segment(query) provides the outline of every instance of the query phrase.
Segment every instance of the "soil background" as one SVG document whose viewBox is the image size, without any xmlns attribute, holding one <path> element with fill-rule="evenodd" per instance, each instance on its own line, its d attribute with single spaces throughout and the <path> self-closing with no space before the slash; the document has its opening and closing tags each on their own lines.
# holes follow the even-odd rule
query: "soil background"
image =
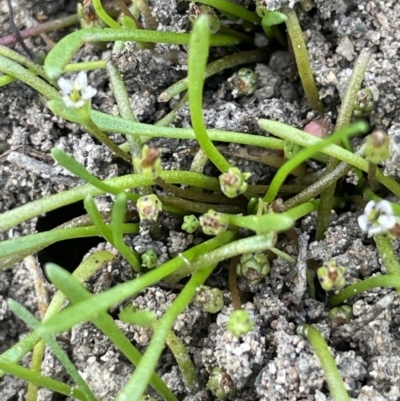
<svg viewBox="0 0 400 401">
<path fill-rule="evenodd" d="M 252 300 L 244 305 L 255 320 L 255 330 L 237 340 L 226 332 L 225 325 L 232 308 L 228 292 L 225 306 L 218 315 L 208 315 L 191 305 L 177 320 L 174 330 L 189 348 L 203 386 L 214 366 L 226 368 L 238 390 L 233 400 L 331 400 L 319 363 L 309 344 L 296 334 L 296 327 L 303 322 L 314 324 L 327 339 L 351 396 L 358 401 L 400 400 L 400 308 L 397 294 L 389 289 L 378 289 L 358 296 L 350 301 L 355 319 L 338 328 L 327 320 L 328 310 L 323 296 L 318 300 L 309 298 L 299 272 L 309 258 L 321 263 L 332 260 L 347 267 L 346 278 L 347 284 L 385 271 L 372 241 L 361 234 L 356 218 L 362 211 L 355 206 L 350 206 L 335 214 L 324 241 L 314 242 L 315 216 L 306 217 L 297 228 L 300 235 L 299 247 L 287 243 L 285 251 L 299 259 L 296 268 L 279 258 L 273 262 L 270 275 L 259 285 L 250 288 L 240 281 L 241 288 L 252 293 Z M 362 49 L 370 49 L 372 57 L 363 82 L 374 94 L 374 109 L 369 119 L 370 127 L 386 129 L 392 138 L 393 158 L 387 163 L 386 173 L 396 176 L 399 172 L 397 143 L 400 136 L 400 4 L 398 0 L 367 1 L 315 0 L 316 7 L 307 14 L 297 5 L 320 95 L 327 109 L 327 115 L 333 123 L 356 58 Z M 65 149 L 101 179 L 128 173 L 128 167 L 113 160 L 111 154 L 77 126 L 52 115 L 36 92 L 22 83 L 16 82 L 0 89 L 0 142 L 8 145 L 0 156 L 0 213 L 40 198 L 79 185 L 80 181 L 57 166 L 48 153 L 53 146 Z M 264 118 L 278 120 L 301 128 L 318 115 L 309 109 L 298 81 L 293 80 L 289 54 L 284 50 L 272 46 L 266 61 L 253 66 L 260 77 L 255 95 L 234 98 L 227 80 L 234 70 L 217 75 L 207 82 L 204 95 L 205 118 L 208 127 L 266 135 L 257 127 L 257 119 Z M 121 55 L 113 55 L 124 75 L 133 108 L 139 120 L 148 123 L 156 122 L 177 104 L 177 98 L 162 104 L 157 99 L 161 92 L 186 74 L 186 48 L 177 46 L 156 45 L 155 53 L 127 44 Z M 62 345 L 100 400 L 113 400 L 132 372 L 132 367 L 98 330 L 88 323 L 60 336 Z M 37 263 L 35 258 L 0 272 L 0 352 L 4 352 L 29 331 L 8 309 L 7 298 L 15 299 L 38 316 L 37 299 L 29 263 Z M 155 242 L 143 226 L 138 237 L 125 239 L 140 253 L 154 248 L 161 263 L 202 239 L 181 232 L 179 221 L 165 213 L 161 222 L 164 235 Z M 75 13 L 77 2 L 64 0 L 44 1 L 13 0 L 16 25 L 21 29 L 32 26 L 41 18 L 54 19 Z M 179 31 L 190 30 L 187 15 L 188 3 L 175 0 L 149 0 L 161 30 Z M 153 142 L 163 150 L 163 166 L 167 169 L 187 169 L 197 148 L 195 141 L 163 140 Z M 188 401 L 214 399 L 207 390 L 187 395 L 172 355 L 166 350 L 157 371 L 179 397 Z M 150 308 L 160 316 L 176 295 L 174 289 L 158 286 L 146 291 L 133 301 L 138 308 Z M 268 184 L 275 171 L 255 161 L 235 157 L 242 149 L 232 143 L 223 149 L 234 164 L 252 173 L 252 183 Z M 104 70 L 89 73 L 89 82 L 99 90 L 92 106 L 117 115 L 117 108 Z M 107 267 L 89 283 L 89 289 L 96 292 L 129 278 L 131 274 L 125 263 L 120 261 Z M 27 385 L 8 375 L 0 380 L 0 399 L 6 401 L 24 400 Z M 50 353 L 46 353 L 42 372 L 62 381 L 69 381 L 66 373 Z M 0 234 L 0 240 L 26 235 L 39 229 L 38 218 Z M 143 350 L 152 335 L 147 330 L 120 323 L 129 336 Z M 87 45 L 75 57 L 80 61 L 111 57 L 110 50 Z M 0 36 L 10 33 L 9 12 L 6 0 L 0 0 Z M 227 288 L 227 273 L 224 264 L 221 270 L 210 278 L 209 284 L 223 289 Z M 36 56 L 46 48 L 42 38 L 26 39 L 27 45 Z M 189 111 L 185 106 L 177 114 L 175 126 L 190 127 Z M 236 49 L 212 49 L 210 58 L 215 59 L 230 52 L 255 48 L 250 45 Z M 271 10 L 294 5 L 295 1 L 264 1 Z M 62 400 L 67 398 L 41 390 L 40 400 Z M 104 211 L 110 208 L 111 198 L 105 196 L 100 199 Z M 58 255 L 58 263 L 65 266 L 73 256 Z M 47 34 L 56 42 L 69 30 Z M 267 44 L 261 32 L 256 37 L 255 45 L 263 46 Z M 213 166 L 206 166 L 206 173 L 214 174 Z M 101 242 L 96 248 L 113 249 Z M 251 6 L 251 0 L 236 1 Z M 24 53 L 19 44 L 14 49 Z M 123 141 L 123 137 L 115 136 L 116 141 Z"/>
</svg>

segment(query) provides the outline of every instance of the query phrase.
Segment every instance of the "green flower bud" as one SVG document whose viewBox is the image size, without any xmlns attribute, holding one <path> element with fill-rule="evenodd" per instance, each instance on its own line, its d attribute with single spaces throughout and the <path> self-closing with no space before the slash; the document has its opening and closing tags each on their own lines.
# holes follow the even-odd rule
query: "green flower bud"
<svg viewBox="0 0 400 401">
<path fill-rule="evenodd" d="M 374 102 L 372 90 L 369 88 L 365 88 L 358 91 L 353 108 L 353 116 L 357 118 L 365 117 L 370 115 L 374 107 Z"/>
<path fill-rule="evenodd" d="M 200 216 L 199 221 L 204 234 L 209 235 L 215 236 L 220 235 L 227 231 L 229 224 L 229 217 L 222 213 L 215 212 L 214 210 L 210 209 L 207 213 Z"/>
<path fill-rule="evenodd" d="M 374 131 L 366 137 L 366 144 L 364 152 L 366 160 L 367 160 L 374 164 L 378 164 L 387 159 L 391 156 L 389 148 L 390 144 L 390 138 L 388 134 L 384 131 L 379 129 Z"/>
<path fill-rule="evenodd" d="M 257 87 L 258 75 L 252 70 L 248 68 L 241 68 L 238 72 L 234 73 L 227 81 L 232 89 L 232 94 L 234 98 L 241 95 L 250 95 L 254 93 Z"/>
<path fill-rule="evenodd" d="M 156 195 L 152 194 L 151 195 L 141 196 L 137 201 L 136 207 L 139 214 L 141 221 L 146 219 L 152 221 L 157 221 L 158 215 L 162 210 L 162 204 Z"/>
<path fill-rule="evenodd" d="M 328 316 L 329 319 L 335 327 L 337 327 L 346 324 L 352 320 L 353 318 L 352 307 L 347 305 L 345 305 L 340 307 L 336 307 L 330 310 Z"/>
<path fill-rule="evenodd" d="M 222 308 L 224 304 L 223 296 L 223 292 L 217 288 L 213 288 L 205 285 L 200 285 L 196 290 L 196 294 L 193 301 L 198 306 L 202 308 L 205 312 L 210 313 L 215 313 L 219 312 Z"/>
<path fill-rule="evenodd" d="M 137 173 L 143 175 L 144 178 L 153 180 L 157 178 L 160 174 L 162 170 L 161 163 L 160 154 L 159 150 L 154 148 L 149 148 L 146 144 L 142 149 L 142 158 L 134 158 L 134 166 Z"/>
<path fill-rule="evenodd" d="M 207 387 L 212 393 L 215 396 L 219 399 L 223 399 L 234 396 L 236 393 L 236 389 L 233 382 L 231 377 L 227 374 L 225 370 L 219 367 L 215 367 L 212 372 L 207 383 Z"/>
<path fill-rule="evenodd" d="M 185 216 L 184 217 L 184 221 L 181 227 L 182 229 L 190 234 L 192 233 L 199 227 L 200 223 L 196 216 L 192 215 L 187 215 Z"/>
<path fill-rule="evenodd" d="M 346 270 L 344 266 L 339 266 L 335 261 L 328 261 L 324 266 L 320 267 L 317 271 L 318 278 L 322 288 L 326 291 L 330 291 L 335 290 L 342 288 L 345 284 L 345 279 L 344 275 Z"/>
<path fill-rule="evenodd" d="M 252 319 L 249 315 L 247 311 L 243 310 L 235 310 L 231 315 L 228 321 L 227 325 L 227 329 L 232 332 L 234 336 L 239 337 L 243 334 L 245 334 L 249 332 L 253 329 L 254 325 L 254 321 Z"/>
<path fill-rule="evenodd" d="M 206 15 L 208 18 L 209 26 L 211 35 L 216 33 L 221 29 L 221 24 L 220 20 L 215 12 L 213 8 L 206 5 L 196 5 L 195 3 L 191 3 L 189 10 L 189 20 L 193 23 L 198 19 L 200 15 Z"/>
<path fill-rule="evenodd" d="M 142 266 L 146 267 L 147 269 L 151 269 L 155 267 L 158 259 L 158 257 L 154 250 L 147 250 L 146 252 L 142 254 Z"/>
<path fill-rule="evenodd" d="M 237 274 L 244 277 L 248 281 L 250 285 L 256 285 L 268 274 L 270 270 L 270 266 L 266 255 L 262 253 L 246 253 L 242 255 L 242 256 L 237 266 Z"/>
<path fill-rule="evenodd" d="M 229 198 L 233 198 L 238 196 L 246 192 L 247 188 L 247 184 L 246 182 L 251 175 L 251 173 L 243 173 L 236 167 L 230 167 L 227 172 L 220 175 L 219 179 L 222 192 Z"/>
</svg>

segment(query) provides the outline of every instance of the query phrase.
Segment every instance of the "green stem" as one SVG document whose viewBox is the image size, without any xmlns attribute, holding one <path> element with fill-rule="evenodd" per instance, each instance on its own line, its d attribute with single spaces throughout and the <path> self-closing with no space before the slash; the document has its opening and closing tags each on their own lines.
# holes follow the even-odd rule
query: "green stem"
<svg viewBox="0 0 400 401">
<path fill-rule="evenodd" d="M 192 125 L 198 142 L 200 146 L 207 155 L 210 160 L 221 172 L 225 172 L 231 167 L 229 163 L 213 144 L 208 135 L 203 119 L 202 98 L 203 92 L 205 69 L 209 51 L 209 47 L 210 31 L 208 18 L 203 14 L 196 20 L 191 34 L 189 51 L 188 70 L 188 85 L 189 105 Z"/>
<path fill-rule="evenodd" d="M 173 354 L 178 364 L 186 390 L 192 394 L 196 393 L 199 389 L 199 384 L 197 372 L 192 362 L 189 354 L 187 349 L 181 340 L 176 336 L 172 330 L 171 330 L 166 338 L 166 342 L 168 346 Z"/>
<path fill-rule="evenodd" d="M 114 62 L 110 60 L 107 64 L 106 68 L 110 82 L 112 86 L 114 96 L 115 96 L 120 114 L 122 118 L 132 121 L 137 123 L 137 120 L 132 110 L 127 90 L 122 77 L 119 72 Z M 135 157 L 141 158 L 141 142 L 140 137 L 136 137 L 132 135 L 128 135 L 127 138 L 130 147 L 130 151 L 132 158 L 132 162 Z"/>
<path fill-rule="evenodd" d="M 303 131 L 279 122 L 261 119 L 257 122 L 261 128 L 283 139 L 285 139 L 304 147 L 309 147 L 321 140 L 320 139 Z M 368 172 L 369 162 L 353 153 L 348 151 L 337 145 L 332 144 L 325 147 L 321 152 L 347 163 L 363 171 Z M 386 187 L 398 197 L 400 198 L 400 184 L 390 177 L 384 175 L 380 169 L 377 169 L 376 176 L 377 180 Z"/>
<path fill-rule="evenodd" d="M 156 137 L 172 138 L 179 139 L 196 139 L 196 135 L 192 129 L 178 128 L 147 124 L 137 123 L 118 117 L 92 110 L 91 117 L 95 124 L 102 130 L 108 132 L 145 137 L 149 139 Z M 207 131 L 210 140 L 247 145 L 251 145 L 273 149 L 283 149 L 284 144 L 282 140 L 275 138 L 257 135 L 211 129 Z M 46 104 L 54 113 L 70 121 L 81 124 L 81 120 L 75 110 L 70 108 L 66 109 L 62 100 L 52 100 Z M 318 139 L 309 134 L 305 134 L 313 138 Z M 259 120 L 266 122 L 267 120 Z M 284 127 L 288 127 L 281 123 Z M 294 128 L 295 131 L 299 131 Z"/>
<path fill-rule="evenodd" d="M 364 50 L 360 54 L 355 63 L 351 76 L 347 85 L 347 89 L 342 100 L 335 126 L 335 131 L 343 128 L 350 124 L 352 114 L 356 98 L 361 86 L 365 73 L 367 67 L 371 56 L 370 52 Z"/>
<path fill-rule="evenodd" d="M 36 90 L 47 98 L 50 99 L 60 99 L 60 95 L 58 91 L 43 80 L 37 76 L 31 71 L 27 70 L 18 63 L 10 59 L 0 55 L 0 71 L 6 74 L 16 78 L 20 80 Z"/>
<path fill-rule="evenodd" d="M 341 290 L 336 294 L 331 297 L 328 302 L 328 306 L 331 308 L 339 305 L 345 301 L 351 298 L 360 293 L 379 287 L 393 287 L 397 289 L 395 290 L 400 290 L 400 274 L 385 274 L 367 278 L 357 283 L 351 285 Z"/>
<path fill-rule="evenodd" d="M 66 395 L 66 396 L 75 398 L 82 401 L 87 401 L 86 397 L 81 390 L 69 386 L 63 383 L 42 375 L 31 370 L 20 366 L 17 364 L 8 360 L 2 356 L 0 358 L 0 369 L 4 371 L 9 374 L 28 382 L 32 383 L 38 386 L 46 388 L 54 392 Z"/>
<path fill-rule="evenodd" d="M 325 378 L 329 388 L 331 397 L 332 397 L 333 401 L 350 401 L 350 398 L 347 392 L 341 375 L 335 363 L 335 361 L 323 337 L 317 329 L 311 325 L 303 324 L 298 328 L 312 345 L 319 360 L 322 368 L 324 372 Z"/>
<path fill-rule="evenodd" d="M 293 226 L 293 219 L 289 217 L 284 213 L 270 213 L 259 216 L 255 215 L 245 216 L 232 215 L 228 215 L 229 219 L 229 224 L 238 227 L 251 229 L 259 234 L 272 231 L 276 232 L 283 231 L 287 230 Z"/>
<path fill-rule="evenodd" d="M 107 192 L 90 185 L 83 185 L 64 192 L 57 193 L 45 198 L 30 202 L 15 209 L 4 212 L 0 216 L 0 232 L 7 230 L 24 221 L 47 212 L 84 199 L 88 194 L 94 197 Z M 219 189 L 219 183 L 217 179 L 186 171 L 163 171 L 160 175 L 163 179 L 169 183 L 196 186 L 214 191 Z M 127 176 L 118 177 L 103 181 L 105 184 L 113 186 L 118 191 L 126 189 L 152 185 L 153 181 L 138 175 L 125 175 Z"/>
<path fill-rule="evenodd" d="M 336 142 L 345 137 L 361 133 L 366 131 L 367 127 L 364 123 L 354 124 L 354 125 L 344 128 L 332 135 L 320 141 L 309 147 L 302 150 L 292 158 L 287 161 L 278 171 L 275 175 L 264 198 L 264 202 L 270 203 L 275 199 L 279 191 L 279 189 L 291 171 L 328 145 Z"/>
<path fill-rule="evenodd" d="M 349 125 L 354 107 L 356 97 L 361 85 L 370 57 L 370 52 L 363 51 L 357 59 L 344 96 L 340 108 L 334 131 L 339 131 Z M 325 233 L 330 223 L 334 195 L 336 188 L 336 180 L 331 185 L 322 192 L 320 198 L 321 199 L 320 206 L 318 213 L 316 239 L 321 240 L 325 237 Z M 327 166 L 327 174 L 332 173 L 339 163 L 338 159 L 330 157 Z M 342 142 L 347 150 L 351 151 L 351 146 L 348 138 L 343 138 Z"/>
<path fill-rule="evenodd" d="M 192 263 L 184 265 L 180 270 L 168 276 L 168 281 L 177 282 L 184 277 L 193 273 L 204 266 L 208 266 L 210 264 L 216 264 L 222 261 L 245 253 L 254 252 L 262 252 L 271 247 L 271 238 L 270 234 L 265 234 L 261 235 L 257 235 L 235 241 L 202 255 L 195 259 Z"/>
<path fill-rule="evenodd" d="M 69 307 L 51 318 L 38 329 L 36 334 L 40 335 L 42 331 L 51 333 L 64 331 L 69 329 L 75 325 L 91 319 L 97 314 L 116 304 L 161 280 L 184 266 L 198 256 L 210 252 L 217 247 L 223 247 L 224 244 L 231 241 L 234 233 L 228 231 L 222 235 L 205 242 L 190 249 L 153 270 L 150 271 L 143 275 L 98 294 L 94 296 L 89 300 L 83 301 Z"/>
<path fill-rule="evenodd" d="M 140 401 L 145 390 L 150 377 L 151 372 L 155 369 L 160 356 L 164 348 L 166 340 L 177 317 L 190 303 L 196 292 L 197 287 L 205 282 L 205 281 L 212 272 L 215 265 L 204 267 L 195 273 L 165 313 L 158 323 L 152 337 L 151 341 L 132 376 L 124 388 L 117 397 L 115 401 L 123 401 L 127 400 L 134 401 Z"/>
<path fill-rule="evenodd" d="M 107 64 L 107 60 L 100 60 L 96 61 L 91 61 L 67 64 L 64 69 L 65 72 L 70 72 L 87 71 L 92 70 L 101 69 L 105 68 Z"/>
<path fill-rule="evenodd" d="M 121 27 L 115 20 L 110 17 L 104 9 L 101 3 L 101 0 L 92 0 L 92 4 L 98 17 L 108 26 L 111 28 L 120 29 Z"/>
<path fill-rule="evenodd" d="M 28 254 L 36 252 L 52 244 L 57 242 L 75 238 L 85 238 L 99 235 L 99 232 L 95 226 L 90 226 L 86 227 L 82 227 L 66 228 L 58 230 L 53 230 L 41 233 L 37 233 L 11 239 L 0 242 L 0 261 L 14 255 L 18 255 L 22 258 Z M 134 234 L 138 232 L 138 224 L 124 224 L 122 228 L 123 232 L 127 234 Z M 0 262 L 0 268 L 4 268 L 3 264 Z"/>
<path fill-rule="evenodd" d="M 106 311 L 98 313 L 92 315 L 90 319 L 97 328 L 102 331 L 105 335 L 128 359 L 134 366 L 138 366 L 142 357 L 139 351 L 133 346 L 131 342 L 117 325 L 114 320 Z M 71 301 L 74 306 L 81 302 L 90 301 L 95 297 L 85 288 L 81 284 L 76 278 L 58 266 L 54 265 L 48 269 L 48 274 L 50 278 L 54 283 L 67 297 Z M 152 369 L 148 375 L 148 379 L 146 384 L 150 384 L 166 401 L 178 401 L 165 384 L 156 374 Z"/>
<path fill-rule="evenodd" d="M 94 395 L 73 364 L 66 353 L 52 336 L 45 336 L 44 340 L 54 354 L 63 366 L 85 396 L 87 401 L 97 401 L 97 399 Z M 25 322 L 31 329 L 35 329 L 40 325 L 40 321 L 35 318 L 29 311 L 20 304 L 10 298 L 8 301 L 8 305 L 11 311 L 19 318 Z"/>
<path fill-rule="evenodd" d="M 382 259 L 384 265 L 388 274 L 400 274 L 400 265 L 398 261 L 398 257 L 394 251 L 392 243 L 389 237 L 385 235 L 375 235 L 374 240 L 379 251 L 379 254 Z"/>
<path fill-rule="evenodd" d="M 40 66 L 29 59 L 10 49 L 4 46 L 0 46 L 0 55 L 1 55 L 17 63 L 21 66 L 23 66 L 27 68 L 35 74 L 40 76 L 45 77 L 44 69 Z"/>
<path fill-rule="evenodd" d="M 34 337 L 30 332 L 26 337 L 6 351 L 1 355 L 4 357 L 14 362 L 18 362 L 21 358 L 35 346 L 32 359 L 42 360 L 44 353 L 44 341 L 38 337 Z M 106 264 L 116 260 L 115 256 L 107 251 L 98 251 L 83 261 L 73 273 L 73 276 L 77 278 L 81 283 L 85 281 Z M 61 291 L 57 291 L 50 303 L 50 304 L 43 318 L 43 323 L 52 316 L 58 313 L 61 309 L 66 300 L 65 296 Z M 5 372 L 0 371 L 0 377 L 4 376 Z"/>
<path fill-rule="evenodd" d="M 48 77 L 52 78 L 57 78 L 63 73 L 63 69 L 78 51 L 85 43 L 98 42 L 127 41 L 132 41 L 158 43 L 165 43 L 185 45 L 189 44 L 190 35 L 186 33 L 167 32 L 137 29 L 116 29 L 106 28 L 104 29 L 94 28 L 82 29 L 74 32 L 62 38 L 52 50 L 47 55 L 44 66 L 45 71 Z M 230 46 L 238 44 L 240 42 L 237 38 L 219 34 L 211 36 L 210 43 L 211 46 Z"/>
<path fill-rule="evenodd" d="M 295 220 L 297 220 L 311 213 L 316 210 L 317 210 L 319 204 L 319 200 L 314 200 L 309 202 L 303 203 L 286 211 L 285 214 L 286 215 L 293 218 Z"/>
<path fill-rule="evenodd" d="M 332 185 L 332 182 L 336 181 L 340 178 L 348 173 L 352 168 L 352 166 L 342 162 L 331 173 L 325 174 L 317 181 L 309 186 L 305 189 L 293 197 L 288 200 L 284 202 L 284 207 L 288 209 L 301 204 L 310 200 L 314 198 L 327 188 Z"/>
<path fill-rule="evenodd" d="M 318 91 L 316 87 L 310 61 L 308 56 L 307 49 L 302 30 L 295 11 L 289 8 L 284 8 L 283 11 L 287 18 L 285 21 L 293 49 L 300 78 L 309 104 L 312 109 L 322 112 L 324 112 L 324 107 L 319 97 Z"/>
</svg>

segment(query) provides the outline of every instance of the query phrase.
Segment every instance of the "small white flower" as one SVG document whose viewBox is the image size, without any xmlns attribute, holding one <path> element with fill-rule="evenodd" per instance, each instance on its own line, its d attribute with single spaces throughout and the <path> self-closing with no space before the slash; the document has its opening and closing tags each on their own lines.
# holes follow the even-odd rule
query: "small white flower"
<svg viewBox="0 0 400 401">
<path fill-rule="evenodd" d="M 97 91 L 94 87 L 88 85 L 86 72 L 80 71 L 73 81 L 66 79 L 62 77 L 58 80 L 58 84 L 61 91 L 63 101 L 67 107 L 79 108 L 83 107 L 86 101 L 90 99 L 96 95 Z"/>
<path fill-rule="evenodd" d="M 397 222 L 397 220 L 393 213 L 393 209 L 389 201 L 383 200 L 377 203 L 371 200 L 366 206 L 363 214 L 358 217 L 358 223 L 362 231 L 367 233 L 369 237 L 387 232 L 395 226 Z"/>
</svg>

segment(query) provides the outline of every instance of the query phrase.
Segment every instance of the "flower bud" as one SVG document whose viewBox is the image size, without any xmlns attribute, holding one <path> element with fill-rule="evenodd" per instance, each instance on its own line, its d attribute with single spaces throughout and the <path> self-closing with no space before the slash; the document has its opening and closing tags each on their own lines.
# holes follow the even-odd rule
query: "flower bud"
<svg viewBox="0 0 400 401">
<path fill-rule="evenodd" d="M 346 270 L 344 266 L 340 266 L 334 261 L 328 261 L 324 266 L 320 267 L 317 271 L 318 278 L 322 288 L 326 291 L 330 291 L 339 289 L 343 287 L 345 283 L 345 279 L 344 275 Z"/>
<path fill-rule="evenodd" d="M 328 316 L 329 319 L 335 327 L 336 327 L 349 323 L 352 318 L 353 318 L 352 307 L 347 305 L 345 305 L 340 307 L 336 307 L 330 310 Z"/>
<path fill-rule="evenodd" d="M 141 220 L 156 221 L 160 212 L 162 211 L 162 204 L 156 195 L 152 194 L 151 195 L 141 196 L 137 201 L 136 207 L 139 214 Z"/>
<path fill-rule="evenodd" d="M 388 134 L 384 131 L 379 129 L 380 130 L 374 130 L 371 134 L 366 137 L 366 144 L 364 152 L 366 160 L 367 160 L 374 164 L 378 164 L 387 159 L 391 156 L 389 148 L 390 144 L 390 138 Z"/>
<path fill-rule="evenodd" d="M 200 223 L 196 216 L 192 215 L 187 215 L 185 216 L 184 217 L 184 221 L 181 227 L 182 229 L 190 234 L 191 234 L 199 227 Z"/>
<path fill-rule="evenodd" d="M 244 310 L 235 310 L 231 315 L 227 323 L 227 329 L 232 332 L 233 336 L 239 337 L 243 334 L 250 332 L 254 327 L 254 323 L 253 319 L 249 316 L 248 312 Z"/>
<path fill-rule="evenodd" d="M 246 182 L 251 175 L 251 173 L 243 173 L 236 167 L 230 167 L 227 172 L 220 175 L 219 179 L 222 192 L 229 198 L 233 198 L 238 196 L 246 192 L 247 188 L 247 184 Z"/>
<path fill-rule="evenodd" d="M 222 213 L 215 212 L 214 210 L 210 209 L 207 213 L 200 216 L 199 221 L 204 234 L 209 235 L 215 236 L 220 235 L 227 231 L 229 224 L 229 217 Z"/>
<path fill-rule="evenodd" d="M 237 274 L 244 277 L 248 281 L 250 285 L 256 285 L 268 274 L 270 270 L 270 266 L 266 255 L 262 253 L 246 253 L 242 255 L 242 256 L 237 266 Z"/>
<path fill-rule="evenodd" d="M 254 93 L 257 87 L 258 77 L 256 73 L 252 70 L 248 68 L 241 68 L 238 72 L 234 73 L 227 81 L 232 89 L 232 94 L 234 98 L 241 95 L 250 95 Z"/>
<path fill-rule="evenodd" d="M 236 393 L 236 389 L 233 382 L 232 378 L 227 374 L 225 370 L 219 367 L 215 367 L 212 372 L 207 383 L 207 388 L 211 391 L 213 395 L 219 399 L 223 399 L 234 396 Z"/>
<path fill-rule="evenodd" d="M 217 288 L 213 288 L 205 285 L 200 285 L 196 290 L 196 294 L 193 301 L 196 305 L 202 308 L 205 312 L 210 313 L 215 313 L 219 312 L 222 308 L 224 304 L 223 296 L 223 292 Z"/>
<path fill-rule="evenodd" d="M 374 106 L 374 102 L 372 90 L 369 88 L 365 88 L 358 91 L 353 108 L 353 116 L 357 118 L 365 117 L 370 115 L 372 111 Z"/>
<path fill-rule="evenodd" d="M 158 257 L 156 253 L 152 249 L 148 250 L 144 253 L 142 255 L 142 266 L 146 267 L 147 269 L 151 269 L 155 267 L 157 263 Z"/>
<path fill-rule="evenodd" d="M 146 144 L 142 149 L 142 158 L 134 158 L 134 166 L 137 173 L 143 175 L 144 178 L 153 180 L 157 178 L 160 174 L 162 170 L 161 163 L 160 154 L 159 150 L 154 148 L 149 148 Z"/>
</svg>

